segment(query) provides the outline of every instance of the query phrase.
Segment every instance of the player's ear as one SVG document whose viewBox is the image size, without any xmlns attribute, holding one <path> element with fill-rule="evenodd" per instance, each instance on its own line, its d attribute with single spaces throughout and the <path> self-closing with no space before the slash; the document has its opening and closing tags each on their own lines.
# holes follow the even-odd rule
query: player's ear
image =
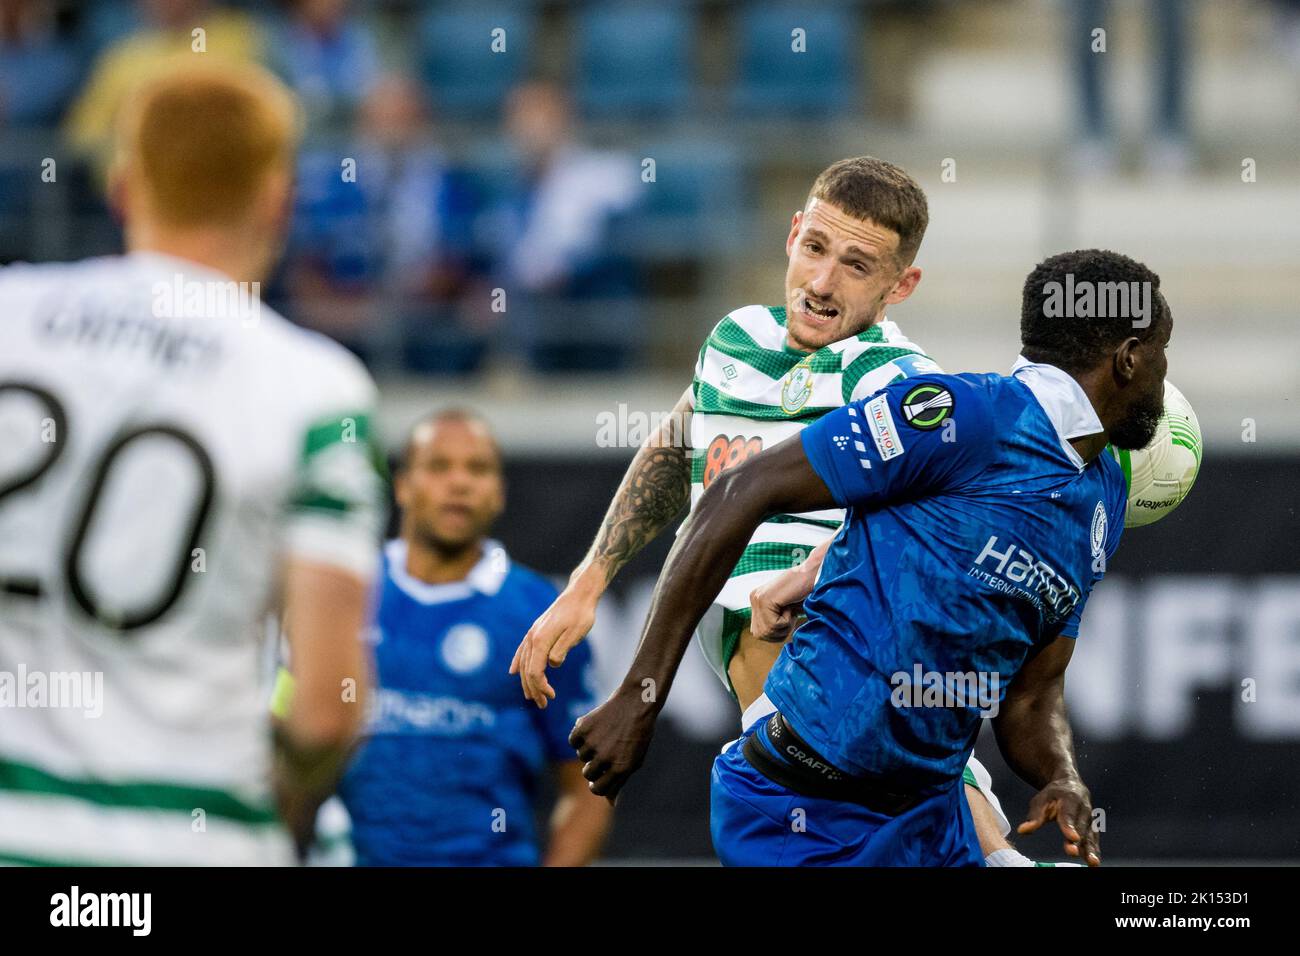
<svg viewBox="0 0 1300 956">
<path fill-rule="evenodd" d="M 504 474 L 498 478 L 495 506 L 493 517 L 494 522 L 504 512 L 506 505 L 506 484 Z"/>
<path fill-rule="evenodd" d="M 409 493 L 408 475 L 405 466 L 399 466 L 393 474 L 392 481 L 394 499 L 400 509 L 404 510 L 408 507 Z"/>
<path fill-rule="evenodd" d="M 109 208 L 119 222 L 126 222 L 130 192 L 127 166 L 123 160 L 117 158 L 109 168 L 107 183 L 107 196 Z"/>
<path fill-rule="evenodd" d="M 885 300 L 886 304 L 896 304 L 905 300 L 911 295 L 921 280 L 922 270 L 915 266 L 907 266 Z"/>
<path fill-rule="evenodd" d="M 1137 349 L 1141 342 L 1137 337 L 1127 337 L 1117 348 L 1114 354 L 1114 369 L 1116 377 L 1124 384 L 1131 382 L 1136 374 L 1141 359 Z"/>
<path fill-rule="evenodd" d="M 799 232 L 803 216 L 803 210 L 798 210 L 793 213 L 791 224 L 791 228 L 787 238 L 786 249 L 787 256 L 792 254 Z"/>
</svg>

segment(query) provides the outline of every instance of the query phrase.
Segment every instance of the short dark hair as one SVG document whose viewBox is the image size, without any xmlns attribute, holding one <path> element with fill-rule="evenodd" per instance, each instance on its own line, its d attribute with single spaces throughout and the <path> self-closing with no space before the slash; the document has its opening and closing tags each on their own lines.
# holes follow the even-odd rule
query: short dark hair
<svg viewBox="0 0 1300 956">
<path fill-rule="evenodd" d="M 910 265 L 916 255 L 928 225 L 928 205 L 924 192 L 917 182 L 901 168 L 889 162 L 868 156 L 839 160 L 821 172 L 811 187 L 807 200 L 818 199 L 832 204 L 855 218 L 867 220 L 895 231 L 899 237 L 897 259 L 904 266 Z"/>
<path fill-rule="evenodd" d="M 1146 341 L 1171 318 L 1169 307 L 1159 288 L 1161 278 L 1147 266 L 1127 256 L 1109 250 L 1085 249 L 1053 255 L 1040 262 L 1026 278 L 1022 295 L 1021 333 L 1022 353 L 1030 361 L 1050 364 L 1072 373 L 1079 373 L 1093 367 L 1128 337 Z M 1100 310 L 1109 313 L 1069 317 L 1054 313 L 1048 302 L 1054 298 L 1059 303 L 1064 290 L 1071 286 L 1081 290 L 1090 283 L 1095 299 L 1100 300 L 1100 290 L 1119 283 L 1149 283 L 1151 315 L 1145 325 L 1134 323 L 1133 310 Z"/>
<path fill-rule="evenodd" d="M 409 430 L 397 468 L 399 472 L 406 470 L 412 458 L 417 434 L 426 425 L 437 425 L 450 422 L 478 425 L 485 431 L 490 439 L 500 465 L 503 457 L 500 446 L 487 420 L 481 413 L 469 408 L 458 406 L 450 406 L 427 414 L 414 423 Z"/>
</svg>

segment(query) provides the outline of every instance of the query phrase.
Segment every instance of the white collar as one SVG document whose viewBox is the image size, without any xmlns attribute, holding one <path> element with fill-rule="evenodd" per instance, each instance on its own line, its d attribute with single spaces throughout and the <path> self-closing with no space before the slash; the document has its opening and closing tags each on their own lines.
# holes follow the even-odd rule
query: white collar
<svg viewBox="0 0 1300 956">
<path fill-rule="evenodd" d="M 1020 355 L 1013 366 L 1011 374 L 1029 388 L 1058 434 L 1061 446 L 1076 466 L 1081 470 L 1087 465 L 1069 441 L 1074 438 L 1101 433 L 1104 429 L 1087 395 L 1075 379 L 1060 368 L 1044 363 L 1034 363 Z"/>
<path fill-rule="evenodd" d="M 500 589 L 510 569 L 510 562 L 503 546 L 496 540 L 488 539 L 483 542 L 482 556 L 462 581 L 435 584 L 422 581 L 410 575 L 406 566 L 408 550 L 407 543 L 400 538 L 388 541 L 385 546 L 389 577 L 406 595 L 425 605 L 465 599 L 477 592 L 489 596 L 495 595 Z"/>
<path fill-rule="evenodd" d="M 124 258 L 134 262 L 143 263 L 149 268 L 188 278 L 203 279 L 217 279 L 223 282 L 234 282 L 231 276 L 213 267 L 169 253 L 155 250 L 136 250 L 124 253 Z"/>
<path fill-rule="evenodd" d="M 903 335 L 897 324 L 885 317 L 877 324 L 881 327 L 883 341 L 894 341 L 904 339 Z"/>
</svg>

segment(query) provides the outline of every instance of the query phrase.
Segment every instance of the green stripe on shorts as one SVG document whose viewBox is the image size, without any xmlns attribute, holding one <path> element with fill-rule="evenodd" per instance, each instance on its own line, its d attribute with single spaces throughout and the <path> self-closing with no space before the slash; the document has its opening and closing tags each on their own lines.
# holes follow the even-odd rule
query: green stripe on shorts
<svg viewBox="0 0 1300 956">
<path fill-rule="evenodd" d="M 254 806 L 227 791 L 162 782 L 140 781 L 125 783 L 59 777 L 36 767 L 0 759 L 0 791 L 68 797 L 104 807 L 182 812 L 189 815 L 196 809 L 203 809 L 207 815 L 249 825 L 266 825 L 279 823 L 275 808 Z"/>
</svg>

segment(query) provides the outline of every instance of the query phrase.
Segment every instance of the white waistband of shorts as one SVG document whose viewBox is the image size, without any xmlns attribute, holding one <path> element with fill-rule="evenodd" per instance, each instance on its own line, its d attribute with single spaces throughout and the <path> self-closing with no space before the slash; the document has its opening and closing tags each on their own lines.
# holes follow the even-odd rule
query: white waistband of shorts
<svg viewBox="0 0 1300 956">
<path fill-rule="evenodd" d="M 773 713 L 777 708 L 765 693 L 763 693 L 746 708 L 741 719 L 742 733 L 747 731 L 759 721 Z"/>
</svg>

